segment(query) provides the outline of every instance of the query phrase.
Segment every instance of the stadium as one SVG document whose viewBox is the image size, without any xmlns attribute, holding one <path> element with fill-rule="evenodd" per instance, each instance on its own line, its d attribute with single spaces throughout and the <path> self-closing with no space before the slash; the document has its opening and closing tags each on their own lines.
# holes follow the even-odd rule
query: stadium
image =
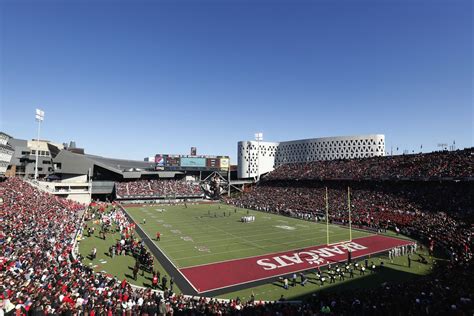
<svg viewBox="0 0 474 316">
<path fill-rule="evenodd" d="M 276 163 L 283 160 L 279 154 L 271 154 L 264 143 L 248 148 L 263 156 L 249 161 L 261 161 L 247 178 L 236 178 L 239 170 L 250 170 L 247 166 L 229 166 L 227 156 L 197 156 L 194 148 L 189 155 L 158 154 L 141 162 L 88 155 L 74 147 L 43 141 L 42 154 L 53 168 L 35 177 L 34 169 L 24 165 L 37 142 L 25 147 L 26 142 L 2 133 L 3 180 L 0 184 L 2 265 L 1 272 L 3 298 L 7 308 L 23 311 L 89 313 L 154 313 L 164 307 L 178 314 L 200 313 L 249 314 L 275 313 L 394 314 L 412 314 L 422 309 L 436 314 L 472 312 L 472 229 L 474 185 L 473 148 L 420 154 L 385 156 L 383 150 L 348 159 L 315 157 L 298 162 Z M 305 155 L 308 150 L 302 144 L 292 155 Z M 256 156 L 248 151 L 241 158 Z M 349 145 L 346 152 L 355 152 Z"/>
<path fill-rule="evenodd" d="M 229 1 L 123 0 L 0 0 L 0 316 L 300 316 L 474 316 L 474 177 L 472 0 L 233 0 Z"/>
</svg>

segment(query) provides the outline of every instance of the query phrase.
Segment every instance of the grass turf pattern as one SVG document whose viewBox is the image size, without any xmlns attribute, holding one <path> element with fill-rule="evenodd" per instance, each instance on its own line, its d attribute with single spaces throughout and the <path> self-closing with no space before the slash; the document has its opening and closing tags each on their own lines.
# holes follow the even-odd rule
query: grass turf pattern
<svg viewBox="0 0 474 316">
<path fill-rule="evenodd" d="M 303 248 L 326 243 L 326 224 L 310 222 L 278 215 L 243 209 L 221 204 L 198 204 L 185 207 L 181 205 L 173 206 L 146 206 L 126 207 L 127 211 L 141 228 L 145 230 L 150 238 L 155 239 L 156 232 L 160 232 L 161 240 L 155 242 L 177 267 L 180 268 L 271 253 Z M 349 229 L 333 225 L 329 225 L 330 243 L 340 242 L 349 239 Z M 255 222 L 245 223 L 240 222 L 241 216 L 255 216 Z M 370 233 L 353 230 L 352 234 L 354 238 L 372 235 Z"/>
</svg>

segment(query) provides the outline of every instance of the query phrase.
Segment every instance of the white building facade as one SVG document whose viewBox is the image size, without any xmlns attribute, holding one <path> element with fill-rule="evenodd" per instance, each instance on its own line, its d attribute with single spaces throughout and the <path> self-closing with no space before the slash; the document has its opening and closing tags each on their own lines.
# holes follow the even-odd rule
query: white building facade
<svg viewBox="0 0 474 316">
<path fill-rule="evenodd" d="M 381 134 L 352 136 L 318 138 L 281 142 L 270 142 L 242 141 L 238 143 L 238 178 L 251 178 L 271 171 L 275 168 L 283 164 L 290 163 L 298 163 L 324 160 L 366 158 L 385 155 L 385 136 Z M 260 143 L 260 152 L 258 149 Z"/>
<path fill-rule="evenodd" d="M 3 176 L 6 172 L 11 161 L 12 155 L 13 157 L 14 150 L 9 144 L 8 146 L 8 141 L 11 137 L 8 135 L 2 132 L 0 132 L 0 176 Z"/>
<path fill-rule="evenodd" d="M 259 173 L 262 174 L 270 172 L 274 169 L 275 157 L 279 143 L 277 142 L 249 141 L 240 141 L 238 144 L 238 170 L 237 168 L 238 178 L 248 178 L 257 177 Z M 261 151 L 257 151 L 259 147 Z"/>
</svg>

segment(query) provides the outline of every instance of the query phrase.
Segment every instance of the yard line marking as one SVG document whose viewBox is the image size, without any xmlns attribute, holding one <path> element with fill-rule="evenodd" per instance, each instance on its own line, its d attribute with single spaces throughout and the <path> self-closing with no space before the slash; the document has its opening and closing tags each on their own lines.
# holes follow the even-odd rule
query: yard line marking
<svg viewBox="0 0 474 316">
<path fill-rule="evenodd" d="M 282 235 L 282 231 L 274 231 L 269 233 L 252 235 L 246 235 L 246 237 L 261 237 L 270 235 L 276 235 L 280 236 L 280 237 L 255 240 L 255 242 L 270 240 L 287 239 L 293 236 Z M 199 239 L 201 243 L 206 243 L 210 244 L 211 243 L 223 241 L 234 240 L 233 236 L 232 238 L 209 239 Z M 312 230 L 299 233 L 298 236 L 312 235 L 316 233 Z M 161 243 L 164 244 L 170 242 L 174 242 L 178 240 L 178 238 L 169 238 Z M 343 233 L 333 234 L 330 236 L 340 236 L 345 235 L 348 233 L 346 232 Z M 173 248 L 177 249 L 181 248 L 177 245 L 173 243 Z M 313 236 L 316 238 L 321 238 L 317 234 Z M 293 238 L 294 242 L 297 242 L 301 239 L 294 239 Z M 195 234 L 192 236 L 197 239 Z M 372 234 L 367 234 L 370 235 Z M 308 239 L 303 239 L 306 240 Z"/>
<path fill-rule="evenodd" d="M 297 224 L 294 225 L 300 227 L 298 231 L 313 230 L 317 230 L 322 232 L 326 232 L 326 229 L 323 228 L 317 229 L 317 225 L 318 226 L 323 224 L 313 223 L 311 224 L 314 224 L 309 226 L 305 225 Z M 234 229 L 236 230 L 230 228 L 225 230 L 230 233 L 234 232 L 239 233 L 244 233 L 244 235 L 247 231 L 251 232 L 255 230 L 255 227 L 250 227 L 249 225 L 248 229 L 240 227 L 239 229 Z M 196 223 L 196 221 L 192 222 L 194 223 L 190 225 L 182 225 L 184 224 L 182 223 L 177 222 L 177 224 L 173 222 L 167 221 L 165 222 L 167 223 L 173 225 L 178 225 L 179 227 L 184 229 L 185 227 L 186 226 L 192 227 L 201 226 L 200 224 Z M 340 227 L 332 225 L 333 227 L 331 228 L 338 230 L 346 230 L 348 229 L 344 227 Z M 199 232 L 195 234 L 197 236 L 201 234 L 204 235 L 208 235 L 207 231 L 201 233 Z M 263 229 L 270 231 L 271 231 L 275 228 L 271 227 L 268 227 Z M 157 220 L 155 221 L 160 223 L 164 222 L 163 220 Z M 216 227 L 214 226 L 206 223 L 206 224 L 211 226 L 212 227 Z M 330 230 L 330 232 L 334 232 L 334 230 Z M 231 223 L 227 223 L 225 224 L 229 224 Z M 261 228 L 260 231 L 262 231 Z"/>
<path fill-rule="evenodd" d="M 308 234 L 300 234 L 300 236 L 303 235 L 308 235 L 312 237 L 308 238 L 292 240 L 291 242 L 283 243 L 279 243 L 282 244 L 294 244 L 302 241 L 311 240 L 313 239 L 318 240 L 322 238 L 327 238 L 324 236 L 312 236 Z M 271 240 L 287 239 L 287 236 L 281 236 L 283 237 L 275 238 L 268 238 L 255 240 L 255 242 L 259 242 Z M 218 241 L 226 241 L 231 239 L 221 239 L 219 240 L 215 240 L 212 242 L 200 240 L 201 243 L 211 244 Z M 345 234 L 340 233 L 342 234 L 334 234 L 331 236 L 343 236 L 347 234 L 343 233 Z M 173 242 L 173 246 L 171 246 L 175 249 L 180 249 L 180 247 L 175 245 Z M 211 247 L 221 247 L 218 245 L 222 243 L 218 243 L 217 245 Z M 173 251 L 173 253 L 183 251 L 181 250 L 176 250 L 178 251 Z M 167 243 L 168 242 L 164 243 L 161 243 L 166 245 Z M 225 246 L 227 245 L 226 243 Z"/>
<path fill-rule="evenodd" d="M 255 246 L 260 249 L 264 249 L 265 248 L 257 244 L 247 240 L 246 239 L 223 230 L 211 225 L 207 224 L 207 226 L 209 226 L 217 230 L 229 235 L 233 236 L 238 239 L 244 240 L 246 242 Z"/>
<path fill-rule="evenodd" d="M 233 232 L 249 235 L 245 233 L 247 232 L 251 232 L 255 231 L 255 227 L 251 227 L 248 229 L 237 229 L 233 230 L 229 228 L 231 227 L 226 227 L 226 231 L 233 233 Z M 276 229 L 272 226 L 267 226 L 263 227 L 259 227 L 259 232 L 266 231 L 279 231 L 280 233 L 284 233 L 284 231 L 278 230 L 274 230 Z M 309 227 L 305 228 L 299 228 L 298 230 L 299 232 L 314 231 L 320 231 L 314 227 Z M 208 235 L 208 231 L 204 231 L 202 232 L 198 232 L 194 234 L 195 236 L 204 235 Z M 195 224 L 191 226 L 194 227 L 202 227 L 202 225 L 200 224 Z M 180 227 L 181 228 L 185 229 L 184 225 L 177 224 L 173 224 Z M 342 228 L 341 229 L 337 229 L 335 230 L 347 231 L 347 229 Z M 330 233 L 334 232 L 334 230 L 330 230 Z M 326 232 L 325 228 L 323 232 Z M 336 228 L 338 227 L 334 227 L 332 228 Z M 168 220 L 167 223 L 169 223 Z"/>
<path fill-rule="evenodd" d="M 201 255 L 197 256 L 191 256 L 185 257 L 177 258 L 173 259 L 177 261 L 181 260 L 185 260 L 194 258 L 198 258 L 206 256 L 214 255 L 218 255 L 228 253 L 245 250 L 246 249 L 251 250 L 253 249 L 246 248 L 242 249 L 237 249 L 221 252 L 214 252 L 210 254 Z M 321 236 L 323 237 L 305 239 L 296 241 L 296 242 L 287 243 L 283 243 L 283 245 L 289 245 L 287 246 L 294 244 L 298 242 L 310 240 L 325 240 L 326 238 L 325 236 Z M 259 255 L 255 255 L 248 257 L 238 258 L 240 259 L 244 259 L 259 256 L 266 255 L 266 253 L 264 253 Z M 289 251 L 293 251 L 301 249 L 307 247 L 312 247 L 310 246 L 303 246 L 298 248 L 287 250 Z M 231 260 L 237 260 L 235 259 L 236 258 L 222 261 L 216 261 L 219 262 L 223 262 Z M 360 238 L 364 238 L 369 236 L 363 236 L 361 237 L 357 237 Z M 276 250 L 276 251 L 270 253 L 275 253 L 279 251 L 280 250 Z M 170 255 L 176 252 L 169 252 Z M 217 262 L 212 262 L 210 263 L 205 263 L 208 264 L 215 263 Z M 188 268 L 188 266 L 184 267 L 182 268 Z M 215 246 L 214 245 L 213 249 L 217 247 Z M 267 249 L 271 247 L 266 247 Z M 288 251 L 286 250 L 281 250 L 284 251 Z M 205 264 L 201 264 L 199 265 L 203 265 Z"/>
<path fill-rule="evenodd" d="M 274 220 L 283 222 L 292 221 L 296 221 L 300 222 L 302 221 L 321 225 L 325 225 L 318 222 L 310 221 L 298 218 L 287 217 L 283 217 L 287 219 L 285 220 L 277 219 L 283 216 L 281 215 L 269 213 L 262 211 L 256 211 L 252 210 L 250 211 L 256 214 L 261 214 L 256 218 L 268 218 Z M 195 224 L 195 221 L 178 221 L 174 224 L 186 224 L 190 223 L 191 224 Z M 238 213 L 236 216 L 240 216 L 244 210 L 243 208 L 239 211 L 241 214 Z M 194 211 L 194 210 L 189 213 L 193 212 L 197 212 L 206 211 L 204 210 L 198 210 Z M 215 213 L 216 213 L 223 210 L 223 209 L 219 210 L 216 210 Z M 207 216 L 207 214 L 199 214 L 202 216 Z M 265 214 L 267 215 L 262 216 L 260 215 Z M 149 213 L 148 209 L 146 213 Z M 270 215 L 274 216 L 272 217 L 268 216 Z M 200 215 L 198 214 L 192 214 L 195 215 Z M 232 216 L 228 217 L 231 218 Z M 220 216 L 219 219 L 221 218 Z"/>
</svg>

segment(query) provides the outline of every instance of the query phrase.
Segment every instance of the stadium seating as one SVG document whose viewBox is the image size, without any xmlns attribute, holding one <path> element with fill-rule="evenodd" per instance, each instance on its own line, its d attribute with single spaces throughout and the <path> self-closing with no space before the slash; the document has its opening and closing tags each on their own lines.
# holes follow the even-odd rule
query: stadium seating
<svg viewBox="0 0 474 316">
<path fill-rule="evenodd" d="M 183 197 L 194 196 L 202 194 L 201 188 L 193 183 L 184 181 L 174 180 L 136 180 L 138 181 L 122 182 L 116 182 L 116 194 L 118 198 L 126 197 L 129 198 L 152 197 L 167 197 L 172 196 Z"/>
<path fill-rule="evenodd" d="M 327 180 L 349 180 L 372 179 L 378 180 L 391 179 L 419 179 L 442 178 L 462 178 L 473 177 L 474 159 L 472 154 L 473 148 L 449 152 L 445 151 L 424 154 L 406 155 L 402 155 L 346 160 L 317 161 L 305 163 L 295 163 L 282 165 L 272 172 L 265 178 L 268 180 L 312 180 L 316 179 Z"/>
<path fill-rule="evenodd" d="M 472 195 L 468 195 L 471 186 L 457 187 L 453 184 L 431 183 L 427 189 L 425 182 L 400 183 L 378 183 L 371 181 L 356 184 L 351 182 L 355 223 L 372 227 L 397 226 L 405 233 L 416 236 L 422 241 L 435 241 L 435 246 L 450 253 L 450 259 L 445 266 L 435 267 L 432 274 L 404 283 L 384 283 L 381 287 L 370 290 L 363 289 L 337 293 L 315 294 L 299 305 L 283 302 L 263 303 L 253 299 L 218 300 L 155 292 L 148 289 L 132 288 L 129 283 L 94 271 L 72 256 L 72 246 L 76 232 L 81 229 L 82 205 L 41 192 L 16 177 L 0 183 L 0 195 L 3 199 L 0 208 L 0 308 L 8 314 L 61 315 L 273 315 L 382 315 L 471 315 L 474 310 L 471 227 L 466 221 L 472 220 L 472 215 L 465 216 L 464 211 L 472 211 Z M 322 188 L 328 186 L 333 211 L 331 217 L 333 221 L 343 222 L 347 220 L 345 209 L 346 182 L 295 181 L 292 177 L 291 181 L 268 181 L 240 197 L 228 200 L 228 203 L 295 216 L 320 211 L 324 208 Z M 122 187 L 123 192 L 160 192 L 153 182 L 144 182 L 136 185 Z M 435 194 L 442 195 L 435 200 Z"/>
</svg>

